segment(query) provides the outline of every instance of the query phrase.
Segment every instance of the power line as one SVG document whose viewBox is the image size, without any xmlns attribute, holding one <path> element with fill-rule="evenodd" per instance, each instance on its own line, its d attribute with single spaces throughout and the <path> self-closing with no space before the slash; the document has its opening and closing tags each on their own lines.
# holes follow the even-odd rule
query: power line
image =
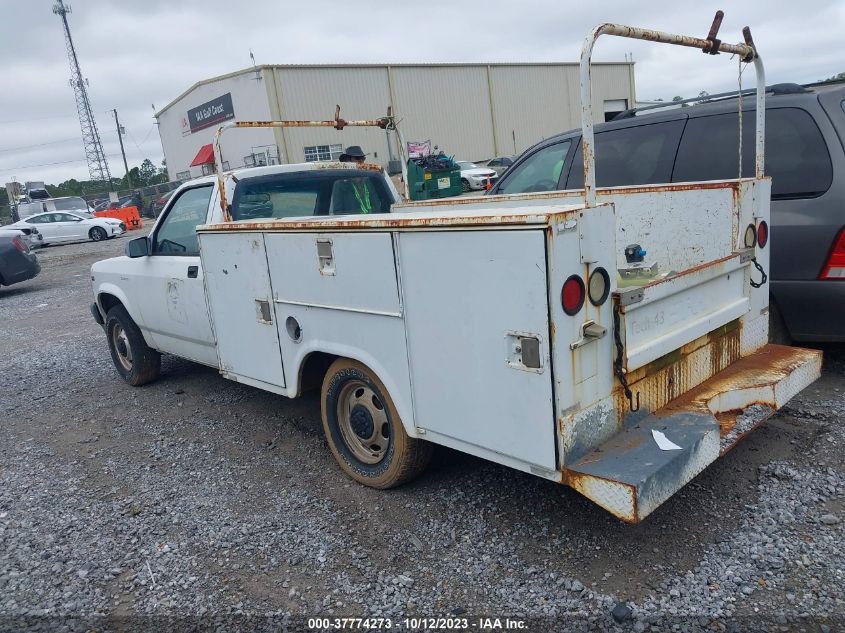
<svg viewBox="0 0 845 633">
<path fill-rule="evenodd" d="M 43 167 L 67 164 L 87 162 L 87 158 L 73 160 L 34 164 L 21 166 L 5 167 L 0 167 L 0 172 L 11 172 L 19 170 L 39 167 Z M 111 154 L 107 157 L 115 157 L 120 156 L 120 154 Z"/>
<path fill-rule="evenodd" d="M 66 118 L 77 118 L 77 115 L 47 115 L 49 116 L 26 118 L 22 119 L 8 120 L 4 120 L 0 121 L 0 125 L 19 123 L 23 123 L 27 122 L 51 119 Z"/>
<path fill-rule="evenodd" d="M 0 148 L 0 152 L 7 152 L 19 150 L 46 146 L 70 142 L 76 142 L 80 141 L 78 136 L 73 138 L 34 144 L 5 148 Z"/>
</svg>

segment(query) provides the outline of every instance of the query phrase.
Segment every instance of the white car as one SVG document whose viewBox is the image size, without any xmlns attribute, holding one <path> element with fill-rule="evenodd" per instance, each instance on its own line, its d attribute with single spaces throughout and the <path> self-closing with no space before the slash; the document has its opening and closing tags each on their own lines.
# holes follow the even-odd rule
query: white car
<svg viewBox="0 0 845 633">
<path fill-rule="evenodd" d="M 461 185 L 464 192 L 489 188 L 496 182 L 498 175 L 495 170 L 485 167 L 481 167 L 474 163 L 466 161 L 457 161 L 461 171 Z"/>
<path fill-rule="evenodd" d="M 43 239 L 44 244 L 85 240 L 100 241 L 122 235 L 127 231 L 124 223 L 116 218 L 96 217 L 84 212 L 50 212 L 36 214 L 12 224 L 7 228 L 27 228 L 36 226 Z"/>
</svg>

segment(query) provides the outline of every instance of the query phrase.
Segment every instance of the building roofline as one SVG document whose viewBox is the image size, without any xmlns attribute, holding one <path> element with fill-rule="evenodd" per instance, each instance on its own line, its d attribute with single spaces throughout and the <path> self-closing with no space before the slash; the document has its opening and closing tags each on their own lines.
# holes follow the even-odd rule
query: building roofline
<svg viewBox="0 0 845 633">
<path fill-rule="evenodd" d="M 154 114 L 155 119 L 172 107 L 193 91 L 202 86 L 252 72 L 277 69 L 320 69 L 343 68 L 411 68 L 450 67 L 512 67 L 525 66 L 540 67 L 565 66 L 578 67 L 580 62 L 451 62 L 437 63 L 415 62 L 404 62 L 402 63 L 368 63 L 298 64 L 263 64 L 245 68 L 198 81 L 192 85 Z M 636 63 L 632 61 L 620 61 L 616 62 L 591 62 L 591 66 L 632 66 Z"/>
</svg>

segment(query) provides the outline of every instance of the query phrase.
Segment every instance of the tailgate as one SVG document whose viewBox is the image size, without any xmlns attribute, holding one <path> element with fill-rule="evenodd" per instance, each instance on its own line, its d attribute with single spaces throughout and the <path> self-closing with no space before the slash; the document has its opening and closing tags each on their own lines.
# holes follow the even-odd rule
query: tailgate
<svg viewBox="0 0 845 633">
<path fill-rule="evenodd" d="M 750 258 L 737 253 L 724 258 L 640 287 L 617 291 L 616 298 L 620 314 L 620 330 L 625 342 L 623 366 L 627 372 L 635 370 L 748 313 L 750 308 L 746 270 L 750 265 Z"/>
</svg>

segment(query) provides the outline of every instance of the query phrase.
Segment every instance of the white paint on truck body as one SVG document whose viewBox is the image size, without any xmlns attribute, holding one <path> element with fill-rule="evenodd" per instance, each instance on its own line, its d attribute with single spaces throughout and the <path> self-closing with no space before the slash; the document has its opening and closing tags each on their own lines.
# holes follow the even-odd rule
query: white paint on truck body
<svg viewBox="0 0 845 633">
<path fill-rule="evenodd" d="M 619 493 L 640 511 L 603 501 L 601 490 L 619 491 L 593 471 L 573 472 L 597 448 L 616 442 L 631 422 L 655 411 L 767 345 L 768 287 L 753 288 L 749 281 L 759 278 L 749 259 L 753 256 L 768 270 L 768 249 L 745 249 L 741 241 L 746 225 L 768 219 L 768 179 L 706 183 L 699 189 L 686 184 L 598 190 L 598 205 L 586 209 L 578 192 L 556 192 L 394 205 L 393 213 L 221 222 L 217 194 L 210 196 L 207 225 L 199 227 L 199 276 L 206 295 L 191 306 L 161 304 L 170 325 L 151 327 L 136 306 L 129 311 L 157 350 L 200 360 L 160 333 L 165 327 L 180 328 L 201 315 L 210 320 L 216 364 L 225 377 L 291 397 L 300 394 L 303 365 L 314 352 L 354 359 L 368 366 L 384 383 L 409 434 L 572 486 L 627 520 L 638 520 L 719 454 L 683 451 L 689 463 L 649 488 Z M 588 298 L 575 316 L 565 314 L 561 298 L 563 283 L 573 274 L 586 282 L 599 267 L 609 274 L 608 299 L 595 305 Z M 654 277 L 620 287 L 625 245 L 640 242 L 659 272 Z M 618 356 L 613 307 L 618 306 L 622 373 L 640 404 L 641 412 L 633 416 L 613 363 Z M 789 373 L 790 393 L 810 383 L 819 372 L 805 363 Z M 184 289 L 169 272 L 163 297 L 182 296 Z M 102 288 L 126 286 L 99 267 Z M 136 290 L 126 287 L 123 296 L 129 304 L 139 304 Z M 736 347 L 724 348 L 724 331 L 736 337 Z M 737 401 L 767 390 L 744 388 Z"/>
</svg>

